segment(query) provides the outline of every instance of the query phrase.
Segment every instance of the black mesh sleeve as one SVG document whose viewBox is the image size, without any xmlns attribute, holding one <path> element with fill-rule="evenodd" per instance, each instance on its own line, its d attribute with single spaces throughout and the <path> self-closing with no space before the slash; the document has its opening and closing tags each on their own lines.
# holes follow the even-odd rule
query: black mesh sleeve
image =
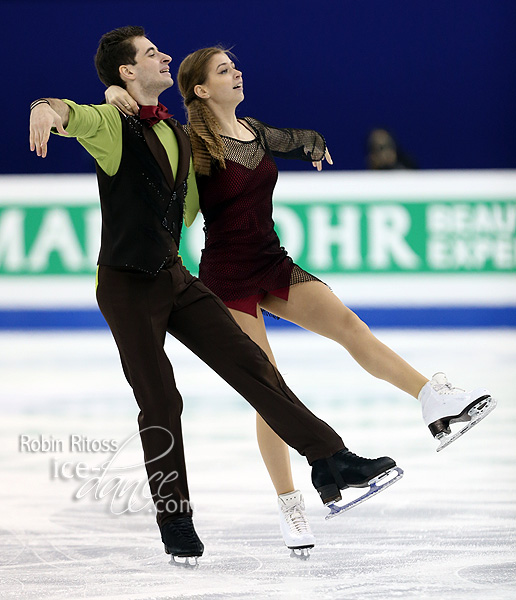
<svg viewBox="0 0 516 600">
<path fill-rule="evenodd" d="M 285 128 L 277 128 L 269 125 L 250 117 L 245 117 L 245 121 L 256 131 L 265 149 L 274 156 L 287 159 L 296 159 L 308 161 L 319 161 L 323 159 L 326 149 L 326 143 L 324 137 L 319 133 L 313 130 L 309 130 Z"/>
</svg>

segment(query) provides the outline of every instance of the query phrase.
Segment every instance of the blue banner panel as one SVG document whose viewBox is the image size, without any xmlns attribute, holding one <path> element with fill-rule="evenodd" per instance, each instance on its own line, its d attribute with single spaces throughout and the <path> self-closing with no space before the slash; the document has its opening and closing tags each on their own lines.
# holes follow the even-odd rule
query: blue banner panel
<svg viewBox="0 0 516 600">
<path fill-rule="evenodd" d="M 404 328 L 408 329 L 421 328 L 465 329 L 474 328 L 516 328 L 516 307 L 456 307 L 408 307 L 384 308 L 355 308 L 358 315 L 372 328 Z M 107 325 L 99 309 L 73 310 L 53 309 L 51 310 L 0 310 L 0 330 L 21 331 L 78 330 L 96 330 L 107 329 Z M 266 318 L 267 329 L 297 328 L 297 326 L 282 319 Z"/>
</svg>

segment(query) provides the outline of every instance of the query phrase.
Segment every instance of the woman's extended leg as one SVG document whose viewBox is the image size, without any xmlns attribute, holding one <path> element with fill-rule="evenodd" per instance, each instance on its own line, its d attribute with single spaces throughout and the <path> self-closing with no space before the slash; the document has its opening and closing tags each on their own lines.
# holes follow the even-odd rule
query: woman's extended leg
<svg viewBox="0 0 516 600">
<path fill-rule="evenodd" d="M 290 288 L 288 301 L 285 301 L 269 294 L 262 301 L 263 308 L 280 317 L 297 324 L 304 328 L 340 343 L 364 369 L 374 376 L 387 381 L 416 398 L 428 380 L 372 334 L 369 328 L 355 313 L 345 306 L 335 294 L 323 283 L 316 281 L 295 284 Z"/>
<path fill-rule="evenodd" d="M 291 470 L 289 451 L 287 444 L 274 432 L 257 412 L 256 423 L 258 444 L 263 459 L 276 491 L 278 495 L 293 491 L 294 487 Z M 237 310 L 229 309 L 231 313 L 241 328 L 266 354 L 273 365 L 277 366 L 266 335 L 266 331 L 262 313 L 258 307 L 258 318 Z"/>
</svg>

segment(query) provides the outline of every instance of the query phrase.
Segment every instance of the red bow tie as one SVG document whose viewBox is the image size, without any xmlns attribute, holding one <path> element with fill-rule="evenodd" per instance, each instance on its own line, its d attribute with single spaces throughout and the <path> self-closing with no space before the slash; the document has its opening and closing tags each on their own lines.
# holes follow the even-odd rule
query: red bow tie
<svg viewBox="0 0 516 600">
<path fill-rule="evenodd" d="M 149 127 L 153 126 L 161 120 L 164 120 L 172 117 L 165 106 L 160 103 L 156 106 L 141 106 L 139 116 L 141 121 L 145 122 Z"/>
</svg>

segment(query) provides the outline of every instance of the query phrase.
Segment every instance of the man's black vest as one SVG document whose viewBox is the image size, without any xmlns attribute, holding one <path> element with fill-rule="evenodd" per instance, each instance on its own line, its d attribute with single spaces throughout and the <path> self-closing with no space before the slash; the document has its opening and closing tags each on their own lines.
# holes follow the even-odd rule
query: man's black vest
<svg viewBox="0 0 516 600">
<path fill-rule="evenodd" d="M 179 155 L 178 167 L 175 179 L 165 150 L 154 131 L 135 118 L 122 116 L 122 153 L 120 167 L 115 175 L 109 176 L 96 164 L 102 214 L 101 247 L 97 264 L 138 270 L 156 275 L 169 256 L 175 253 L 179 245 L 191 152 L 189 139 L 176 120 L 170 118 L 165 121 L 172 129 L 178 141 Z"/>
</svg>

